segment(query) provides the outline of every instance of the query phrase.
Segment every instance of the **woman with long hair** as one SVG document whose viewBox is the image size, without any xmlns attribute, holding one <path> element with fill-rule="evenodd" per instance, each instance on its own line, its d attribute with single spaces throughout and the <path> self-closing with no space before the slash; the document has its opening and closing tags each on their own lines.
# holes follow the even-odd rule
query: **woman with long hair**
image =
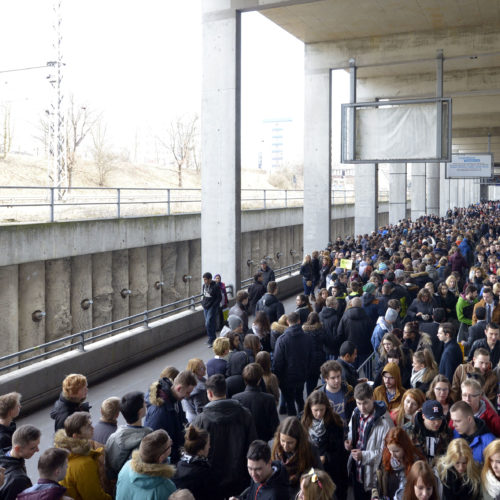
<svg viewBox="0 0 500 500">
<path fill-rule="evenodd" d="M 310 312 L 312 312 L 312 308 L 310 304 L 308 296 L 304 294 L 301 294 L 296 297 L 296 307 L 295 313 L 299 314 L 300 320 L 301 325 L 306 322 Z"/>
<path fill-rule="evenodd" d="M 426 348 L 424 350 L 416 351 L 413 355 L 413 366 L 411 378 L 410 380 L 412 388 L 417 388 L 421 390 L 425 393 L 429 388 L 433 380 L 438 373 L 438 367 L 435 361 L 432 353 L 430 349 Z"/>
<path fill-rule="evenodd" d="M 309 367 L 310 369 L 306 382 L 306 389 L 308 396 L 316 388 L 320 373 L 320 368 L 326 359 L 325 349 L 328 343 L 327 338 L 327 334 L 320 320 L 319 315 L 315 312 L 311 312 L 308 317 L 307 321 L 303 324 L 302 328 L 305 334 L 311 337 L 312 341 L 312 359 Z"/>
<path fill-rule="evenodd" d="M 344 429 L 343 422 L 339 415 L 334 412 L 330 404 L 329 399 L 324 391 L 316 390 L 309 395 L 305 403 L 304 410 L 301 421 L 302 425 L 308 431 L 310 440 L 315 444 L 318 449 L 321 461 L 324 468 L 330 475 L 337 487 L 337 496 L 338 500 L 344 500 L 347 495 L 348 478 L 347 475 L 347 463 L 348 455 L 344 451 Z"/>
<path fill-rule="evenodd" d="M 391 412 L 391 416 L 396 426 L 400 427 L 409 422 L 414 422 L 415 415 L 418 410 L 422 408 L 422 406 L 425 401 L 425 394 L 419 389 L 413 388 L 405 391 L 401 400 L 401 403 L 399 407 Z"/>
<path fill-rule="evenodd" d="M 296 497 L 297 500 L 330 500 L 333 498 L 336 491 L 336 486 L 328 474 L 320 469 L 311 468 L 307 473 L 301 476 L 300 486 L 300 490 Z"/>
<path fill-rule="evenodd" d="M 328 291 L 326 288 L 321 288 L 319 292 L 317 299 L 316 297 L 316 302 L 314 306 L 314 311 L 319 314 L 326 304 L 326 300 L 329 296 Z"/>
<path fill-rule="evenodd" d="M 291 416 L 286 418 L 281 422 L 276 431 L 273 442 L 272 453 L 272 459 L 281 461 L 286 467 L 289 477 L 291 488 L 296 492 L 299 488 L 301 475 L 308 471 L 312 467 L 321 467 L 321 462 L 319 458 L 318 451 L 313 446 L 309 439 L 308 434 L 300 422 L 297 417 Z"/>
<path fill-rule="evenodd" d="M 485 449 L 483 453 L 484 459 L 484 463 L 481 475 L 483 500 L 500 500 L 500 440 L 498 439 L 489 444 Z"/>
<path fill-rule="evenodd" d="M 416 297 L 410 306 L 407 311 L 408 316 L 412 321 L 425 322 L 432 322 L 432 308 L 433 310 L 432 296 L 431 292 L 425 288 L 421 288 Z"/>
<path fill-rule="evenodd" d="M 415 461 L 424 459 L 423 455 L 413 444 L 407 433 L 401 427 L 396 427 L 389 430 L 385 438 L 385 445 L 382 454 L 382 458 L 379 469 L 377 472 L 377 496 L 372 491 L 372 499 L 377 498 L 400 498 L 405 487 L 406 481 L 406 477 Z"/>
<path fill-rule="evenodd" d="M 255 335 L 259 338 L 261 345 L 262 349 L 268 352 L 271 352 L 271 343 L 270 339 L 271 327 L 268 317 L 265 312 L 261 311 L 256 312 L 254 321 L 252 325 L 252 330 Z"/>
<path fill-rule="evenodd" d="M 458 298 L 454 293 L 449 290 L 448 284 L 444 281 L 438 285 L 437 290 L 433 298 L 435 306 L 445 309 L 447 320 L 456 319 L 456 305 Z"/>
<path fill-rule="evenodd" d="M 411 357 L 407 349 L 403 349 L 401 342 L 394 333 L 386 333 L 383 337 L 378 350 L 378 358 L 375 369 L 375 376 L 374 385 L 377 386 L 382 383 L 382 370 L 389 361 L 389 353 L 394 354 L 393 351 L 398 351 L 399 355 L 399 360 L 398 364 L 400 370 L 403 386 L 406 387 L 411 374 Z"/>
<path fill-rule="evenodd" d="M 205 384 L 206 382 L 206 367 L 202 359 L 197 358 L 193 358 L 188 361 L 187 369 L 194 373 L 197 381 L 197 384 L 190 394 L 181 401 L 182 406 L 186 415 L 188 422 L 191 423 L 198 414 L 201 413 L 203 408 L 208 402 Z"/>
<path fill-rule="evenodd" d="M 255 357 L 257 353 L 261 351 L 262 347 L 261 348 L 261 343 L 257 335 L 249 334 L 245 336 L 243 344 L 244 351 L 246 352 L 248 357 L 249 363 L 255 362 Z"/>
<path fill-rule="evenodd" d="M 439 374 L 436 375 L 431 384 L 429 389 L 426 394 L 426 398 L 429 400 L 436 400 L 442 405 L 443 409 L 443 413 L 449 421 L 449 410 L 450 406 L 454 403 L 454 401 L 451 395 L 451 383 L 445 375 Z"/>
<path fill-rule="evenodd" d="M 259 364 L 263 370 L 263 380 L 266 387 L 266 391 L 274 396 L 277 405 L 280 398 L 279 383 L 278 379 L 276 375 L 272 373 L 271 368 L 272 364 L 271 359 L 269 352 L 265 351 L 261 351 L 256 355 L 255 362 Z"/>
<path fill-rule="evenodd" d="M 407 476 L 405 489 L 403 495 L 403 500 L 439 500 L 440 498 L 437 480 L 429 464 L 423 460 L 419 460 L 413 464 Z"/>
<path fill-rule="evenodd" d="M 437 462 L 436 468 L 443 487 L 442 500 L 454 500 L 460 498 L 465 498 L 468 500 L 479 500 L 481 491 L 481 485 L 480 468 L 473 458 L 472 452 L 468 443 L 462 438 L 452 440 L 448 446 L 446 455 L 440 457 Z"/>
</svg>

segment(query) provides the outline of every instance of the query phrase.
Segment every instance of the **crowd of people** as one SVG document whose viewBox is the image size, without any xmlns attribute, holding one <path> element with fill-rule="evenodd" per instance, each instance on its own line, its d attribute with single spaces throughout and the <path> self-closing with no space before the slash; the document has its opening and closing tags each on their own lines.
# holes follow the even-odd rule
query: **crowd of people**
<svg viewBox="0 0 500 500">
<path fill-rule="evenodd" d="M 231 309 L 221 275 L 203 274 L 203 300 L 208 346 L 213 352 L 212 359 L 191 358 L 186 367 L 167 366 L 146 392 L 138 390 L 102 401 L 100 421 L 93 425 L 89 411 L 87 379 L 82 373 L 65 376 L 61 393 L 49 415 L 54 421 L 53 447 L 43 450 L 38 461 L 39 480 L 33 485 L 24 464 L 39 451 L 41 431 L 33 425 L 16 426 L 22 395 L 14 392 L 0 396 L 0 500 L 29 499 L 121 500 L 178 499 L 306 500 L 385 499 L 395 500 L 458 499 L 500 499 L 500 304 L 500 204 L 487 202 L 451 211 L 443 218 L 428 216 L 379 229 L 374 234 L 335 240 L 324 249 L 305 256 L 300 270 L 304 293 L 297 296 L 294 309 L 286 312 L 278 297 L 279 285 L 265 260 L 249 289 L 238 291 Z M 127 424 L 117 425 L 120 413 Z"/>
</svg>

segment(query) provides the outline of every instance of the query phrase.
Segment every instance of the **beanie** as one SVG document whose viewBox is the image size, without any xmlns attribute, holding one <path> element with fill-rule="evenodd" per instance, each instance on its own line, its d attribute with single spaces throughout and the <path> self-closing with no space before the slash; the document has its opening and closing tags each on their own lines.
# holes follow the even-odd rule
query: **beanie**
<svg viewBox="0 0 500 500">
<path fill-rule="evenodd" d="M 366 293 L 371 294 L 375 291 L 376 287 L 374 283 L 369 282 L 363 287 L 363 291 Z"/>
<path fill-rule="evenodd" d="M 391 323 L 394 323 L 396 320 L 398 316 L 398 311 L 394 310 L 396 309 L 388 308 L 385 314 L 385 320 Z"/>
<path fill-rule="evenodd" d="M 229 328 L 232 330 L 234 330 L 239 327 L 242 323 L 242 321 L 240 317 L 235 315 L 230 315 L 227 320 Z"/>
</svg>

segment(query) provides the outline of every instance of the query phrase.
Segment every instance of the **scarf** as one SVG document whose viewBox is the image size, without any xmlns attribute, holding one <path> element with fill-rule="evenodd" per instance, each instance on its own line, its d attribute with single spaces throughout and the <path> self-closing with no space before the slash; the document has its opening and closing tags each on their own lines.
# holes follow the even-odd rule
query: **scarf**
<svg viewBox="0 0 500 500">
<path fill-rule="evenodd" d="M 490 469 L 486 472 L 485 483 L 483 485 L 489 495 L 494 499 L 500 496 L 500 482 L 495 476 Z"/>
<path fill-rule="evenodd" d="M 412 370 L 411 381 L 411 385 L 414 389 L 415 388 L 417 383 L 422 381 L 424 375 L 427 369 L 428 368 L 424 368 L 416 372 L 413 368 Z"/>
<path fill-rule="evenodd" d="M 318 420 L 313 418 L 311 428 L 310 426 L 309 433 L 311 438 L 314 443 L 319 447 L 320 443 L 323 441 L 326 434 L 326 429 L 323 420 Z"/>
</svg>

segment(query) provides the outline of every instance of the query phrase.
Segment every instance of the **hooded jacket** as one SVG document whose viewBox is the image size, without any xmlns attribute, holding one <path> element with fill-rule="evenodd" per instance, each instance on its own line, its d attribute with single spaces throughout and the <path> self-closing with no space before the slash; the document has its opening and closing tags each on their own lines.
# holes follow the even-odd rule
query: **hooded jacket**
<svg viewBox="0 0 500 500">
<path fill-rule="evenodd" d="M 111 500 L 111 496 L 104 491 L 101 485 L 99 474 L 99 466 L 98 462 L 103 452 L 103 448 L 92 449 L 92 441 L 87 439 L 83 439 L 68 437 L 65 431 L 62 429 L 56 432 L 54 439 L 54 445 L 59 448 L 64 448 L 70 451 L 68 459 L 68 467 L 65 478 L 59 483 L 67 489 L 67 495 L 75 500 Z"/>
<path fill-rule="evenodd" d="M 313 342 L 310 336 L 306 335 L 299 323 L 289 327 L 276 343 L 274 355 L 273 371 L 277 376 L 280 382 L 280 386 L 294 385 L 304 383 L 312 371 L 312 356 Z"/>
<path fill-rule="evenodd" d="M 485 423 L 481 418 L 473 417 L 476 425 L 476 431 L 471 435 L 462 435 L 458 433 L 456 429 L 453 432 L 453 438 L 461 438 L 465 439 L 471 448 L 474 460 L 481 464 L 483 463 L 483 451 L 489 443 L 495 440 L 495 436 L 490 432 L 488 430 Z"/>
<path fill-rule="evenodd" d="M 373 331 L 371 338 L 371 343 L 375 352 L 379 347 L 383 337 L 386 333 L 390 333 L 392 330 L 392 325 L 387 323 L 384 316 L 379 316 L 377 320 L 376 325 Z"/>
<path fill-rule="evenodd" d="M 365 491 L 370 492 L 372 488 L 376 488 L 377 479 L 376 472 L 379 466 L 381 460 L 385 437 L 387 433 L 394 425 L 384 403 L 379 401 L 374 401 L 374 418 L 371 422 L 365 429 L 362 447 L 362 457 L 361 462 L 364 469 L 364 478 L 363 482 Z M 358 436 L 360 419 L 361 414 L 358 408 L 355 408 L 349 424 L 348 437 L 354 448 L 358 440 Z M 354 475 L 355 462 L 350 454 L 348 461 L 348 471 Z"/>
<path fill-rule="evenodd" d="M 477 297 L 471 301 L 467 300 L 463 294 L 461 294 L 456 303 L 456 308 L 457 318 L 459 322 L 463 323 L 468 326 L 472 325 L 473 310 L 475 305 L 478 301 Z"/>
<path fill-rule="evenodd" d="M 202 307 L 206 310 L 210 309 L 215 306 L 217 306 L 221 303 L 222 295 L 221 290 L 218 284 L 213 280 L 207 285 L 203 283 L 202 289 L 202 293 L 203 297 L 202 302 Z"/>
<path fill-rule="evenodd" d="M 302 326 L 302 329 L 306 335 L 310 336 L 312 340 L 312 362 L 311 366 L 313 373 L 319 374 L 320 368 L 326 358 L 325 352 L 325 348 L 327 344 L 327 336 L 325 330 L 321 324 L 310 325 L 306 324 Z"/>
<path fill-rule="evenodd" d="M 275 295 L 267 293 L 257 302 L 256 308 L 256 312 L 263 311 L 267 316 L 270 322 L 271 323 L 277 321 L 285 312 L 283 304 L 279 301 Z"/>
<path fill-rule="evenodd" d="M 215 478 L 210 464 L 207 458 L 200 456 L 191 456 L 184 453 L 180 460 L 176 466 L 176 471 L 172 480 L 178 489 L 186 488 L 190 490 L 196 500 L 212 500 L 214 494 L 217 490 L 217 482 Z"/>
<path fill-rule="evenodd" d="M 154 430 L 163 429 L 167 431 L 172 441 L 172 446 L 171 459 L 174 464 L 180 459 L 180 449 L 184 443 L 184 426 L 187 422 L 181 403 L 176 399 L 172 393 L 172 383 L 168 378 L 164 377 L 151 385 L 149 393 L 146 394 L 147 413 L 144 421 L 144 425 Z"/>
<path fill-rule="evenodd" d="M 170 464 L 152 464 L 143 462 L 141 458 L 138 449 L 132 453 L 132 459 L 125 464 L 119 474 L 116 491 L 116 500 L 163 500 L 168 498 L 177 488 L 170 478 L 174 475 L 175 470 Z"/>
<path fill-rule="evenodd" d="M 106 464 L 108 477 L 111 479 L 116 479 L 120 470 L 123 466 L 131 457 L 133 451 L 138 448 L 143 437 L 153 431 L 148 427 L 139 427 L 126 425 L 122 425 L 109 437 L 105 447 L 106 453 Z"/>
<path fill-rule="evenodd" d="M 288 500 L 290 497 L 290 487 L 288 474 L 286 468 L 281 461 L 273 461 L 272 464 L 273 472 L 269 479 L 264 483 L 255 483 L 253 480 L 251 484 L 240 496 L 236 497 L 240 500 Z"/>
<path fill-rule="evenodd" d="M 337 330 L 339 319 L 339 317 L 336 310 L 333 308 L 325 306 L 319 314 L 320 321 L 322 323 L 326 333 L 326 345 L 325 349 L 327 354 L 332 354 L 338 358 L 340 346 L 339 340 L 337 334 Z"/>
<path fill-rule="evenodd" d="M 286 324 L 284 325 L 280 324 L 277 320 L 271 324 L 271 332 L 270 336 L 271 350 L 274 351 L 277 339 L 285 332 L 288 326 Z"/>
<path fill-rule="evenodd" d="M 5 469 L 5 478 L 3 486 L 0 489 L 0 498 L 3 500 L 15 500 L 18 494 L 24 490 L 32 486 L 31 481 L 27 475 L 24 459 L 11 457 L 5 454 L 11 449 L 9 447 L 1 450 L 0 461 L 0 466 Z"/>
<path fill-rule="evenodd" d="M 67 399 L 61 391 L 59 398 L 55 403 L 53 408 L 50 413 L 50 417 L 55 420 L 54 426 L 56 431 L 64 428 L 64 422 L 66 418 L 76 412 L 83 411 L 90 412 L 91 407 L 88 402 L 74 402 Z"/>
<path fill-rule="evenodd" d="M 54 481 L 47 479 L 39 479 L 37 483 L 31 487 L 25 490 L 17 496 L 17 500 L 60 500 L 65 494 L 66 488 Z"/>
<path fill-rule="evenodd" d="M 422 412 L 420 409 L 415 415 L 414 421 L 404 424 L 403 428 L 407 433 L 415 446 L 424 454 L 429 464 L 433 464 L 434 458 L 445 454 L 449 443 L 452 440 L 453 432 L 448 426 L 444 417 L 440 426 L 436 432 L 429 430 L 425 427 Z"/>
<path fill-rule="evenodd" d="M 210 435 L 210 447 L 209 458 L 218 481 L 220 497 L 229 496 L 240 493 L 248 482 L 248 477 L 246 455 L 250 443 L 257 438 L 254 421 L 251 413 L 236 400 L 222 399 L 209 402 L 204 408 L 203 412 L 194 419 L 193 425 L 208 431 Z"/>
<path fill-rule="evenodd" d="M 208 401 L 206 390 L 206 380 L 204 377 L 200 380 L 197 376 L 197 384 L 194 388 L 190 395 L 182 400 L 181 403 L 187 419 L 189 423 L 194 419 L 197 414 L 201 413 L 204 406 Z"/>
<path fill-rule="evenodd" d="M 386 388 L 383 384 L 375 388 L 374 391 L 373 396 L 375 400 L 382 401 L 385 403 L 389 411 L 392 411 L 400 405 L 403 394 L 405 390 L 402 385 L 401 378 L 399 367 L 394 363 L 387 363 L 384 367 L 382 373 L 387 372 L 395 379 L 395 395 L 391 401 L 388 400 Z"/>
<path fill-rule="evenodd" d="M 340 346 L 344 340 L 352 341 L 357 347 L 359 356 L 370 354 L 373 350 L 371 345 L 369 332 L 372 332 L 372 324 L 370 319 L 362 307 L 352 307 L 347 309 L 341 319 L 338 328 L 338 336 Z"/>
</svg>

